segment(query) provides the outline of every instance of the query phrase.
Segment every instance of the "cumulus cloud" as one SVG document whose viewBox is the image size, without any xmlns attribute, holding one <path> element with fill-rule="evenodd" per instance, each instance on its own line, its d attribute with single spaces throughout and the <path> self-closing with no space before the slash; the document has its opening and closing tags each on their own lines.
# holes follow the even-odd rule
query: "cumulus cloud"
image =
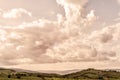
<svg viewBox="0 0 120 80">
<path fill-rule="evenodd" d="M 120 23 L 117 23 L 117 24 L 103 28 L 102 30 L 94 31 L 92 32 L 88 39 L 88 40 L 92 42 L 89 42 L 96 47 L 99 51 L 104 51 L 108 52 L 108 51 L 112 51 L 112 55 L 116 56 L 115 55 L 117 56 L 111 59 L 114 59 L 116 58 L 116 60 L 119 56 L 119 51 L 120 45 L 119 47 L 120 42 L 119 44 L 120 37 L 119 36 L 120 34 L 119 29 L 120 31 L 119 25 L 120 27 Z M 109 53 L 111 56 L 111 52 Z"/>
<path fill-rule="evenodd" d="M 84 26 L 89 23 L 91 22 L 92 24 L 92 21 L 96 20 L 96 16 L 94 14 L 94 10 L 91 10 L 90 13 L 87 14 L 87 16 L 83 16 L 84 8 L 84 7 L 88 1 L 89 0 L 57 0 L 57 3 L 61 5 L 61 7 L 62 5 L 65 11 L 65 20 L 66 18 L 65 24 L 68 24 L 66 25 L 70 24 L 71 25 L 81 27 L 79 26 Z M 85 17 L 87 18 L 82 18 Z"/>
<path fill-rule="evenodd" d="M 80 35 L 74 36 L 68 35 L 60 31 L 62 30 L 59 28 L 57 23 L 52 23 L 46 22 L 44 26 L 31 26 L 21 27 L 22 25 L 20 27 L 16 28 L 1 28 L 0 35 L 1 36 L 0 40 L 0 44 L 4 46 L 0 46 L 0 56 L 1 64 L 13 65 L 17 64 L 32 63 L 47 63 L 66 62 L 85 62 L 102 61 L 117 60 L 117 56 L 119 51 L 115 51 L 120 47 L 118 43 L 119 43 L 119 34 L 120 36 L 119 29 L 119 25 L 114 26 L 105 28 L 101 31 L 97 31 L 98 34 L 95 34 L 95 32 L 91 32 L 93 33 L 89 35 L 78 34 Z M 106 36 L 110 36 L 111 35 L 113 36 L 110 38 Z M 105 36 L 107 40 L 101 39 L 104 38 Z M 111 49 L 111 50 L 108 49 L 112 48 Z M 117 37 L 118 39 L 115 38 Z M 116 44 L 118 45 L 113 45 Z"/>
<path fill-rule="evenodd" d="M 0 21 L 0 25 L 7 26 L 16 26 L 25 22 L 30 22 L 34 20 L 35 18 L 31 15 L 33 14 L 25 9 L 21 8 L 13 8 L 15 9 L 8 10 L 0 9 L 0 19 L 1 17 Z"/>
<path fill-rule="evenodd" d="M 118 60 L 117 56 L 119 51 L 115 51 L 119 48 L 120 48 L 119 43 L 120 38 L 119 37 L 120 34 L 119 29 L 119 24 L 107 27 L 102 29 L 103 30 L 94 31 L 89 34 L 84 31 L 85 30 L 89 31 L 88 28 L 94 23 L 97 18 L 95 15 L 95 11 L 94 10 L 90 10 L 87 14 L 84 14 L 85 9 L 84 7 L 88 1 L 89 0 L 57 0 L 57 3 L 63 7 L 65 11 L 65 16 L 61 14 L 57 15 L 58 20 L 56 21 L 50 21 L 45 19 L 41 19 L 34 21 L 30 23 L 25 23 L 18 26 L 7 27 L 3 26 L 0 27 L 0 46 L 1 44 L 0 48 L 0 59 L 1 63 L 0 64 L 8 65 L 12 65 L 30 63 L 28 64 L 36 63 L 38 64 L 43 63 L 47 63 L 68 62 L 80 62 L 97 61 L 101 61 Z M 32 15 L 30 13 L 23 10 L 13 10 L 9 12 L 10 16 L 14 15 L 11 18 L 21 17 L 21 14 L 18 13 L 24 13 L 30 16 Z M 8 15 L 7 18 L 9 17 Z M 116 44 L 118 45 L 113 45 Z"/>
<path fill-rule="evenodd" d="M 3 12 L 2 15 L 3 18 L 17 18 L 22 17 L 26 15 L 31 17 L 33 15 L 31 13 L 24 9 L 20 8 L 16 9 L 13 9 L 9 11 Z"/>
<path fill-rule="evenodd" d="M 58 43 L 65 39 L 66 38 L 67 38 L 66 36 L 61 33 L 60 32 L 58 28 L 55 26 L 57 26 L 56 23 L 52 23 L 48 21 L 49 22 L 45 21 L 47 22 L 41 23 L 40 27 L 37 23 L 37 25 L 33 22 L 34 24 L 30 26 L 30 24 L 25 26 L 25 24 L 17 27 L 1 27 L 0 36 L 1 36 L 0 39 L 0 44 L 4 46 L 1 46 L 0 48 L 1 58 L 1 62 L 2 60 L 4 64 L 6 63 L 13 64 L 17 64 L 17 62 L 19 63 L 23 62 L 21 60 L 22 59 L 24 58 L 27 61 L 24 61 L 29 63 L 34 62 L 42 62 L 40 63 L 47 62 L 52 62 L 52 60 L 46 60 L 50 58 L 49 57 L 45 55 L 44 55 L 47 49 L 51 47 L 56 43 Z M 6 48 L 7 50 L 7 51 L 5 50 Z M 18 62 L 19 60 L 21 61 L 19 62 Z M 12 56 L 7 56 L 10 55 Z M 16 62 L 14 61 L 17 60 Z"/>
</svg>

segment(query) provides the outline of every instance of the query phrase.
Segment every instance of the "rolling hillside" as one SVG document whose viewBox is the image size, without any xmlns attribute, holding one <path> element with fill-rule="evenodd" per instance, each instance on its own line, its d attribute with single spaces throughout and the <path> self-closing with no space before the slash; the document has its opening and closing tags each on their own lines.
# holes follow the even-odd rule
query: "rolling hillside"
<svg viewBox="0 0 120 80">
<path fill-rule="evenodd" d="M 99 79 L 108 78 L 119 79 L 120 80 L 120 72 L 115 71 L 111 70 L 107 71 L 103 70 L 105 71 L 101 70 L 89 69 L 85 70 L 83 70 L 79 72 L 69 74 L 65 75 L 64 76 L 64 77 L 71 78 L 81 78 L 94 79 Z"/>
<path fill-rule="evenodd" d="M 109 70 L 101 70 L 89 69 L 76 72 L 64 75 L 56 74 L 45 73 L 31 72 L 26 72 L 26 70 L 22 72 L 10 69 L 8 69 L 0 68 L 0 80 L 120 80 L 120 72 Z"/>
</svg>

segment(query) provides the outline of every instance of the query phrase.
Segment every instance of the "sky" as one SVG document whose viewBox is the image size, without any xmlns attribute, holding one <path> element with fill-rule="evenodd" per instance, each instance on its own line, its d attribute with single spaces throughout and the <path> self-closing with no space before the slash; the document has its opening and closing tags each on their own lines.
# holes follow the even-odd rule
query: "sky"
<svg viewBox="0 0 120 80">
<path fill-rule="evenodd" d="M 103 69 L 119 69 L 120 67 L 120 30 L 120 0 L 0 0 L 0 67 L 13 68 L 17 68 L 33 70 L 39 71 L 40 70 L 59 70 L 84 69 L 90 68 Z"/>
</svg>

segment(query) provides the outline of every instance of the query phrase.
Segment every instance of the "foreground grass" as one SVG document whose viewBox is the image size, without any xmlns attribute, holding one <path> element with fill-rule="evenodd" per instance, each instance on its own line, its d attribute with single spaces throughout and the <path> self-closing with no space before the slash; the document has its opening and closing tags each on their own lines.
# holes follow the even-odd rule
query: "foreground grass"
<svg viewBox="0 0 120 80">
<path fill-rule="evenodd" d="M 0 80 L 120 80 L 120 79 L 74 79 L 62 78 L 44 78 L 44 79 L 36 77 L 24 77 L 20 79 L 10 78 L 0 78 Z"/>
<path fill-rule="evenodd" d="M 62 78 L 48 78 L 44 80 L 120 80 L 120 79 L 109 79 L 111 78 L 107 79 L 74 79 Z"/>
</svg>

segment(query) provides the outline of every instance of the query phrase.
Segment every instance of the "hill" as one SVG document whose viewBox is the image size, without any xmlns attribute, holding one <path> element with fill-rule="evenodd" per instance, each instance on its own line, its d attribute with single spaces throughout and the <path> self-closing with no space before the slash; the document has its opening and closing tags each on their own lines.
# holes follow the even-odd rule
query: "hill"
<svg viewBox="0 0 120 80">
<path fill-rule="evenodd" d="M 108 78 L 112 79 L 110 78 L 115 79 L 119 79 L 120 80 L 120 72 L 119 72 L 112 70 L 106 70 L 108 71 L 104 70 L 100 70 L 90 69 L 86 69 L 88 70 L 83 70 L 78 72 L 65 75 L 64 76 L 64 77 L 71 78 L 79 78 L 77 79 L 81 78 L 92 79 L 102 79 L 107 78 L 110 79 Z"/>
<path fill-rule="evenodd" d="M 57 74 L 47 73 L 31 72 L 26 71 L 28 70 L 23 71 L 25 70 L 20 71 L 11 69 L 8 69 L 0 68 L 0 80 L 120 80 L 120 72 L 115 71 L 111 70 L 104 70 L 88 69 L 84 70 L 68 74 L 63 75 Z"/>
</svg>

